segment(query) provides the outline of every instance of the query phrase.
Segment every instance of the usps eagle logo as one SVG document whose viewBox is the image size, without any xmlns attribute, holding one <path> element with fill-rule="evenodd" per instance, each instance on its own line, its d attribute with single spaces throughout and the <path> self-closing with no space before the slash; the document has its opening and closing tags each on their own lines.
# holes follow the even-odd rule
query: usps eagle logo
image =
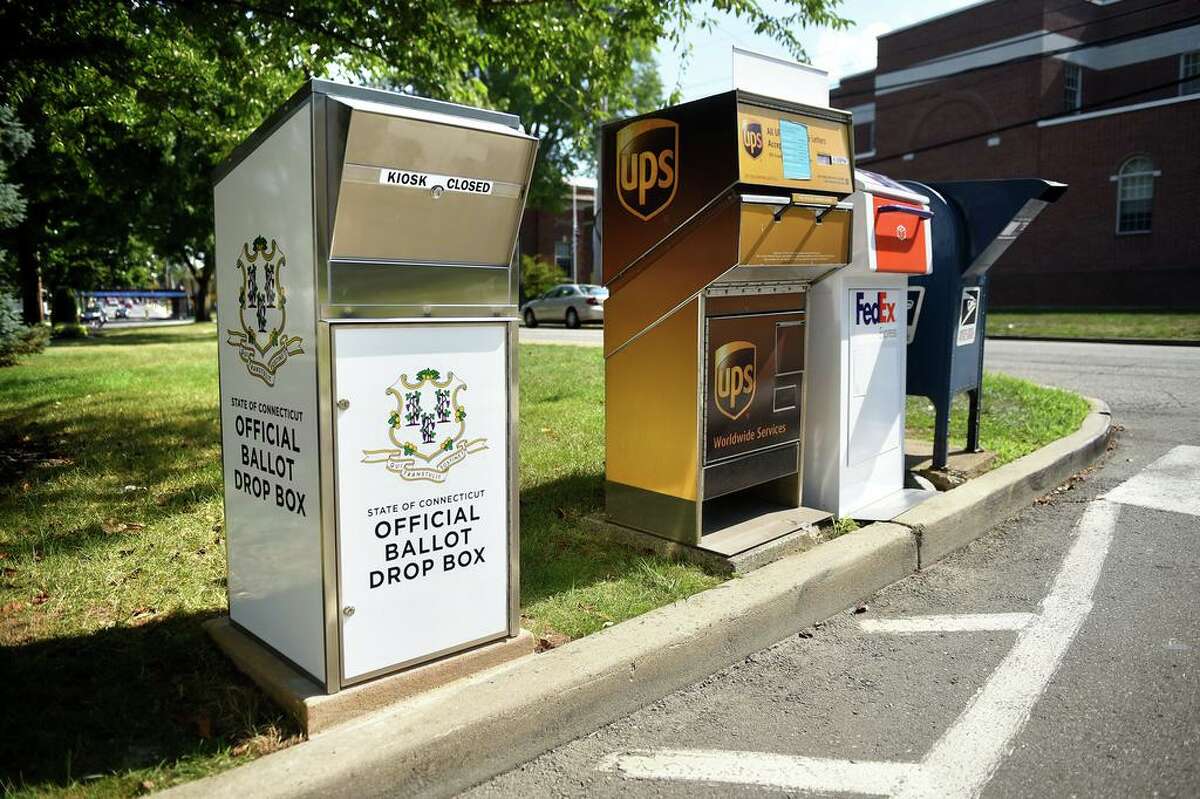
<svg viewBox="0 0 1200 799">
<path fill-rule="evenodd" d="M 277 372 L 291 356 L 302 354 L 302 337 L 286 334 L 286 293 L 282 280 L 286 257 L 275 240 L 259 235 L 254 240 L 243 244 L 235 265 L 242 278 L 238 296 L 240 330 L 229 329 L 226 343 L 234 347 L 251 375 L 261 380 L 268 386 L 274 386 Z"/>
<path fill-rule="evenodd" d="M 464 380 L 453 372 L 442 373 L 437 369 L 423 368 L 410 380 L 406 373 L 385 391 L 395 399 L 396 407 L 387 417 L 388 435 L 393 447 L 383 449 L 363 450 L 363 463 L 384 463 L 388 470 L 404 480 L 443 483 L 452 468 L 473 454 L 487 449 L 487 439 L 482 437 L 472 438 L 468 435 L 469 417 L 463 395 L 469 390 Z"/>
</svg>

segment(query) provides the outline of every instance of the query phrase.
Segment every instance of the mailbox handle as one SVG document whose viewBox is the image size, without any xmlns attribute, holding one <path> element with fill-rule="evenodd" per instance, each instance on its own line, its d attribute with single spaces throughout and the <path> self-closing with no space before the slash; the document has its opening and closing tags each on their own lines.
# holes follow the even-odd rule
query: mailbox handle
<svg viewBox="0 0 1200 799">
<path fill-rule="evenodd" d="M 934 218 L 934 211 L 911 206 L 901 205 L 880 205 L 876 210 L 877 214 L 888 212 L 908 213 L 922 219 L 928 220 Z"/>
</svg>

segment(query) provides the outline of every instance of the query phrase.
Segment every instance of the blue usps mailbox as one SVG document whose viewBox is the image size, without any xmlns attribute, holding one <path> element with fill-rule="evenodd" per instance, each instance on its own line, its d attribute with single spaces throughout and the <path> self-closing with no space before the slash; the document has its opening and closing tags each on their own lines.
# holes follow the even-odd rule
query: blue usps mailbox
<svg viewBox="0 0 1200 799">
<path fill-rule="evenodd" d="M 902 181 L 906 185 L 929 198 L 933 217 L 933 274 L 910 277 L 908 292 L 907 394 L 928 397 L 936 409 L 932 468 L 945 468 L 948 455 L 948 432 L 951 401 L 956 394 L 967 390 L 969 403 L 966 451 L 979 451 L 979 414 L 987 303 L 988 271 L 998 258 L 1046 206 L 1056 201 L 1066 190 L 1067 185 L 1040 179 L 933 182 Z"/>
</svg>

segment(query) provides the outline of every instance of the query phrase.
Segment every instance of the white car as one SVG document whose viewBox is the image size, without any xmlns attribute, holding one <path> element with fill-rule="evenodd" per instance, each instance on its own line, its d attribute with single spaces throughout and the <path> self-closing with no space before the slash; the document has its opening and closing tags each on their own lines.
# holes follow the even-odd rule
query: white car
<svg viewBox="0 0 1200 799">
<path fill-rule="evenodd" d="M 560 284 L 539 297 L 528 301 L 521 308 L 526 327 L 537 327 L 540 322 L 556 322 L 561 321 L 569 328 L 578 328 L 582 323 L 595 322 L 604 323 L 604 303 L 609 293 L 606 287 L 589 284 Z"/>
</svg>

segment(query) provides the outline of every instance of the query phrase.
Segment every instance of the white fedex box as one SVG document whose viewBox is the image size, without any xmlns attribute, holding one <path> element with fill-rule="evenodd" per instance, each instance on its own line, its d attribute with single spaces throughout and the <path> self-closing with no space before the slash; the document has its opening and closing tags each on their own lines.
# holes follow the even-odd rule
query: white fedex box
<svg viewBox="0 0 1200 799">
<path fill-rule="evenodd" d="M 932 268 L 932 216 L 928 199 L 885 177 L 858 168 L 854 174 L 852 263 L 824 278 L 810 289 L 808 303 L 810 379 L 807 384 L 803 489 L 804 504 L 844 517 L 869 520 L 890 519 L 932 495 L 928 492 L 904 487 L 904 441 L 907 334 L 920 309 L 920 296 L 914 302 L 908 290 L 908 276 L 929 274 Z"/>
<path fill-rule="evenodd" d="M 537 145 L 511 115 L 313 79 L 260 128 L 218 170 L 215 187 L 220 388 L 230 619 L 332 693 L 356 682 L 519 633 L 516 430 L 517 275 L 512 256 Z"/>
</svg>

